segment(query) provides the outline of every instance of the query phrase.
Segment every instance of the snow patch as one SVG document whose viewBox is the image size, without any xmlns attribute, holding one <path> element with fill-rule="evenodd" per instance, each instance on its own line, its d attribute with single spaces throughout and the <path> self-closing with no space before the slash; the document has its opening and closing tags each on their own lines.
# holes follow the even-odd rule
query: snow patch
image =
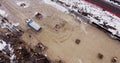
<svg viewBox="0 0 120 63">
<path fill-rule="evenodd" d="M 8 15 L 4 10 L 0 9 L 0 16 L 5 17 L 9 16 Z"/>
<path fill-rule="evenodd" d="M 109 0 L 105 0 L 105 1 L 118 6 L 120 7 L 120 4 L 117 3 Z"/>
<path fill-rule="evenodd" d="M 6 42 L 2 40 L 0 40 L 0 50 L 1 52 L 4 48 L 5 50 L 6 45 L 7 46 L 10 52 L 10 59 L 11 63 L 13 63 L 13 59 L 16 57 L 14 53 L 13 54 L 14 50 L 15 49 L 11 48 L 11 45 L 10 44 L 6 44 Z"/>
<path fill-rule="evenodd" d="M 20 25 L 20 23 L 11 23 L 13 24 L 11 25 L 16 27 Z"/>
<path fill-rule="evenodd" d="M 3 50 L 7 44 L 6 43 L 5 41 L 1 40 L 0 41 L 0 50 Z"/>
<path fill-rule="evenodd" d="M 44 0 L 45 3 L 51 5 L 59 10 L 61 10 L 63 12 L 67 12 L 68 10 L 62 6 L 55 3 L 50 0 Z"/>
<path fill-rule="evenodd" d="M 29 7 L 30 5 L 31 4 L 26 1 L 17 1 L 17 5 L 22 7 L 25 8 Z"/>
</svg>

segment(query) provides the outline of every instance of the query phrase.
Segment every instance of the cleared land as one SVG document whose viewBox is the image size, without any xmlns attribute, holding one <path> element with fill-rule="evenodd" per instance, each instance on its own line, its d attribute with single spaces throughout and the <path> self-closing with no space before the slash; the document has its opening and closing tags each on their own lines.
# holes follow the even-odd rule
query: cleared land
<svg viewBox="0 0 120 63">
<path fill-rule="evenodd" d="M 44 4 L 42 0 L 22 0 L 24 1 L 28 1 L 29 5 L 30 3 L 29 7 L 25 8 L 21 7 L 16 4 L 17 1 L 23 1 L 21 0 L 1 0 L 2 5 L 4 9 L 8 12 L 9 12 L 9 15 L 8 20 L 9 18 L 11 22 L 19 22 L 20 24 L 20 28 L 25 32 L 21 38 L 22 39 L 30 45 L 33 46 L 39 42 L 42 42 L 46 47 L 47 45 L 48 49 L 46 52 L 49 58 L 53 60 L 57 60 L 60 59 L 66 62 L 67 63 L 107 63 L 111 63 L 112 56 L 113 57 L 118 57 L 118 63 L 120 62 L 120 54 L 119 56 L 120 50 L 120 44 L 118 41 L 114 40 L 109 37 L 102 31 L 88 24 L 80 23 L 71 16 L 60 11 L 50 6 L 51 5 Z M 31 18 L 35 21 L 43 27 L 41 28 L 43 28 L 41 32 L 36 32 L 30 28 L 26 25 L 25 20 L 29 18 Z M 37 19 L 33 17 L 33 14 L 36 12 L 39 12 L 44 15 L 42 19 Z M 101 60 L 97 58 L 97 54 L 101 52 L 104 56 L 105 57 Z M 80 39 L 81 41 L 79 45 L 74 43 L 76 39 Z M 56 24 L 61 26 L 58 28 L 60 29 L 55 29 Z M 33 36 L 30 39 L 29 35 Z"/>
</svg>

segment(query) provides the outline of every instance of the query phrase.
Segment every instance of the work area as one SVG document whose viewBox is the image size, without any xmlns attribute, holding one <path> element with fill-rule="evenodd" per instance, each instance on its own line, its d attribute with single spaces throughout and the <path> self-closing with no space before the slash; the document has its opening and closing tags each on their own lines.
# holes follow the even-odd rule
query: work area
<svg viewBox="0 0 120 63">
<path fill-rule="evenodd" d="M 120 61 L 120 54 L 119 56 L 120 50 L 120 42 L 109 37 L 106 33 L 91 25 L 80 21 L 74 17 L 74 16 L 69 13 L 63 12 L 50 5 L 45 3 L 44 0 L 0 0 L 0 15 L 1 13 L 0 20 L 0 45 L 5 44 L 6 48 L 11 49 L 15 49 L 15 52 L 12 52 L 11 50 L 12 54 L 10 55 L 3 55 L 3 52 L 0 52 L 0 58 L 4 56 L 4 60 L 9 61 L 5 63 L 34 63 L 82 63 L 119 63 Z M 10 58 L 13 56 L 14 56 L 13 53 L 21 54 L 16 56 L 20 59 L 15 59 L 20 61 L 22 62 L 16 62 L 18 61 L 9 62 L 13 60 L 9 59 Z M 27 54 L 28 52 L 28 56 L 22 57 Z M 26 57 L 29 57 L 29 59 L 26 59 Z M 0 48 L 0 51 L 4 51 L 5 50 L 1 50 Z M 14 59 L 17 57 L 13 57 Z M 12 40 L 11 41 L 11 42 L 8 41 Z M 1 59 L 0 62 L 2 62 Z M 7 40 L 6 38 L 7 36 Z"/>
</svg>

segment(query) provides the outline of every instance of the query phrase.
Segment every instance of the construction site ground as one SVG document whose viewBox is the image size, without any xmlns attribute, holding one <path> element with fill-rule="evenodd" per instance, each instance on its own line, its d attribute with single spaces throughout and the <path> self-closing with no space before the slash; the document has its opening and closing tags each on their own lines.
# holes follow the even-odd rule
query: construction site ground
<svg viewBox="0 0 120 63">
<path fill-rule="evenodd" d="M 118 63 L 120 62 L 120 42 L 116 40 L 111 39 L 107 34 L 100 30 L 88 24 L 78 22 L 74 17 L 69 14 L 64 13 L 49 5 L 44 3 L 42 0 L 0 0 L 0 4 L 2 4 L 2 6 L 0 8 L 5 10 L 9 14 L 8 16 L 8 20 L 9 18 L 10 22 L 20 23 L 19 27 L 25 32 L 21 38 L 23 40 L 27 43 L 32 47 L 34 46 L 39 42 L 43 43 L 47 48 L 46 53 L 51 60 L 62 60 L 66 63 L 111 63 L 112 56 L 113 57 L 117 57 L 118 59 Z M 26 19 L 30 19 L 28 18 L 32 19 L 42 26 L 42 30 L 39 32 L 34 31 L 33 29 L 28 26 L 27 25 L 25 21 Z M 25 8 L 22 7 L 17 5 L 17 1 L 18 3 L 20 1 L 25 1 L 29 3 L 29 6 Z M 43 16 L 43 18 L 39 19 L 35 18 L 34 15 L 35 12 L 40 12 Z M 98 53 L 100 53 L 104 55 L 103 59 L 101 60 L 97 58 Z M 78 44 L 74 43 L 76 39 L 80 39 L 80 43 Z M 55 28 L 56 25 L 59 25 L 58 29 Z"/>
</svg>

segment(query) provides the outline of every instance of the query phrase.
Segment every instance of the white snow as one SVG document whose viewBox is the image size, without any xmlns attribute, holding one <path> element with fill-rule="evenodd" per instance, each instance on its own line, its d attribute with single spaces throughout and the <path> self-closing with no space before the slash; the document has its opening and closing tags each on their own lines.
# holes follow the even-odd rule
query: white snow
<svg viewBox="0 0 120 63">
<path fill-rule="evenodd" d="M 1 52 L 4 48 L 5 50 L 5 47 L 9 47 L 8 48 L 10 52 L 10 63 L 13 63 L 13 59 L 16 58 L 15 53 L 14 55 L 14 50 L 11 46 L 11 45 L 6 43 L 5 41 L 1 40 L 0 41 L 0 50 Z"/>
<path fill-rule="evenodd" d="M 8 16 L 6 12 L 4 10 L 0 9 L 0 16 L 5 17 L 7 17 Z"/>
<path fill-rule="evenodd" d="M 10 57 L 11 63 L 14 63 L 12 62 L 15 57 L 16 57 L 14 53 L 13 54 L 14 50 L 15 49 L 11 48 L 11 45 L 6 43 L 5 41 L 1 40 L 0 41 L 0 50 L 1 52 L 4 48 L 5 50 L 6 45 L 10 51 Z"/>
<path fill-rule="evenodd" d="M 11 59 L 11 63 L 13 63 L 13 60 L 16 56 L 14 54 L 9 58 Z"/>
<path fill-rule="evenodd" d="M 13 63 L 13 59 L 16 58 L 16 57 L 14 53 L 14 49 L 12 48 L 10 44 L 8 44 L 8 47 L 10 51 L 10 62 Z"/>
<path fill-rule="evenodd" d="M 16 28 L 19 24 L 20 23 L 12 23 L 5 21 L 4 24 L 1 20 L 0 22 L 0 27 L 2 28 L 6 28 L 10 31 L 12 32 L 16 30 L 16 31 L 20 31 Z"/>
<path fill-rule="evenodd" d="M 118 6 L 120 7 L 120 4 L 117 3 L 109 0 L 105 0 L 105 1 Z"/>
<path fill-rule="evenodd" d="M 7 44 L 6 43 L 5 41 L 1 40 L 0 41 L 0 50 L 3 50 Z"/>
<path fill-rule="evenodd" d="M 63 12 L 67 12 L 68 10 L 62 6 L 59 5 L 55 3 L 50 0 L 44 0 L 45 3 L 51 5 L 59 10 L 61 10 Z"/>
<path fill-rule="evenodd" d="M 20 23 L 11 23 L 13 24 L 11 25 L 16 27 L 20 25 Z"/>
<path fill-rule="evenodd" d="M 22 7 L 25 8 L 26 8 L 30 6 L 30 5 L 31 4 L 26 1 L 17 1 L 17 5 L 20 6 L 22 5 L 20 4 L 24 4 L 26 5 Z"/>
</svg>

